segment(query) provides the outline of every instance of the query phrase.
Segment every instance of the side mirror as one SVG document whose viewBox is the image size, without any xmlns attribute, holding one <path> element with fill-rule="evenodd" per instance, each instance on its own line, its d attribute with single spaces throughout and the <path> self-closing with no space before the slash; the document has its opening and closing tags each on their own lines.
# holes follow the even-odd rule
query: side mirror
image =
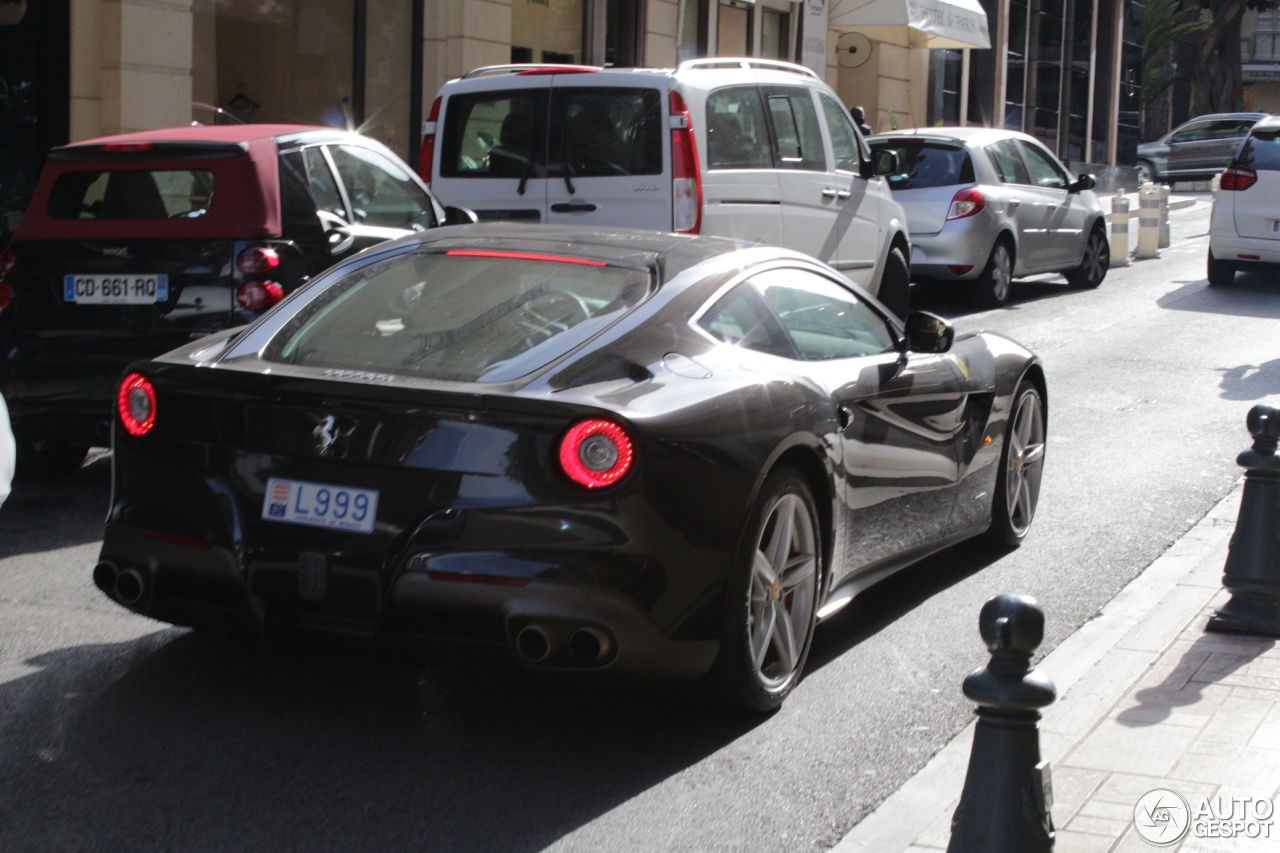
<svg viewBox="0 0 1280 853">
<path fill-rule="evenodd" d="M 477 214 L 473 211 L 467 208 L 452 206 L 446 206 L 444 225 L 460 225 L 473 224 L 479 221 Z"/>
<path fill-rule="evenodd" d="M 1069 192 L 1074 193 L 1093 189 L 1096 185 L 1096 179 L 1090 174 L 1083 174 L 1067 187 Z"/>
<path fill-rule="evenodd" d="M 325 237 L 330 254 L 335 256 L 343 254 L 351 249 L 355 241 L 355 236 L 343 227 L 335 227 L 325 231 Z"/>
<path fill-rule="evenodd" d="M 872 156 L 872 166 L 874 174 L 878 176 L 891 175 L 898 173 L 899 169 L 899 160 L 896 152 L 882 149 L 873 151 Z"/>
<path fill-rule="evenodd" d="M 923 353 L 943 353 L 949 350 L 954 340 L 954 329 L 948 321 L 931 313 L 920 311 L 914 311 L 907 315 L 905 320 L 904 341 L 907 351 Z"/>
</svg>

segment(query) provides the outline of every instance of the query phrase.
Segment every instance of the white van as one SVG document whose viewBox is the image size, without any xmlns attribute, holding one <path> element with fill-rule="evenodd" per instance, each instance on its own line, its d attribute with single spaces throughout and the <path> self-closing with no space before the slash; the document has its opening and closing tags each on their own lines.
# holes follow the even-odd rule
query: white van
<svg viewBox="0 0 1280 853">
<path fill-rule="evenodd" d="M 729 237 L 799 250 L 838 269 L 901 315 L 907 309 L 910 247 L 903 209 L 892 199 L 885 176 L 897 170 L 892 151 L 874 157 L 833 90 L 803 66 L 767 60 L 719 58 L 687 61 L 675 69 L 606 69 L 582 66 L 514 65 L 479 68 L 443 86 L 425 123 L 420 173 L 443 203 L 473 209 L 480 219 L 623 227 Z"/>
</svg>

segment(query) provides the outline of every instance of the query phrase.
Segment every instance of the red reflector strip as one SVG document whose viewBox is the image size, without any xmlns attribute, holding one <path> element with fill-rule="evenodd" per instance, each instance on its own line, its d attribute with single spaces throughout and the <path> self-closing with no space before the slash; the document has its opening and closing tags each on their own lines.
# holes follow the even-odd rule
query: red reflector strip
<svg viewBox="0 0 1280 853">
<path fill-rule="evenodd" d="M 429 580 L 438 581 L 517 587 L 524 587 L 529 583 L 529 579 L 501 576 L 435 571 L 428 571 Z"/>
<path fill-rule="evenodd" d="M 546 254 L 510 251 L 484 250 L 455 249 L 449 250 L 444 254 L 453 256 L 511 259 L 576 264 L 597 267 L 607 266 L 606 262 L 590 259 Z"/>
<path fill-rule="evenodd" d="M 208 543 L 158 531 L 145 531 L 146 537 L 150 539 L 167 542 L 208 551 L 212 546 Z"/>
<path fill-rule="evenodd" d="M 110 152 L 123 152 L 144 151 L 152 149 L 152 143 L 148 142 L 119 142 L 115 143 L 107 143 L 103 145 L 103 150 Z"/>
<path fill-rule="evenodd" d="M 1250 260 L 1255 261 L 1260 260 L 1260 255 L 1248 254 L 1238 254 L 1238 259 Z"/>
</svg>

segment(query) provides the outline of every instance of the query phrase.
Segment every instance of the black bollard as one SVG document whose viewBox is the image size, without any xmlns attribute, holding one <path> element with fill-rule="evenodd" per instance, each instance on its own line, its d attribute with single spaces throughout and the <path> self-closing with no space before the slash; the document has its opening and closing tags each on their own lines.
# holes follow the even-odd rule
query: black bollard
<svg viewBox="0 0 1280 853">
<path fill-rule="evenodd" d="M 963 794 L 953 816 L 948 853 L 1041 853 L 1054 847 L 1054 829 L 1051 817 L 1052 792 L 1048 763 L 1041 761 L 1038 734 L 1039 709 L 1054 702 L 1056 687 L 1043 673 L 1031 669 L 1030 658 L 1043 639 L 1044 613 L 1032 597 L 1017 595 L 998 595 L 985 603 L 980 614 L 980 632 L 992 655 L 989 665 L 970 674 L 963 683 L 964 694 L 980 706 Z"/>
<path fill-rule="evenodd" d="M 1231 540 L 1224 572 L 1223 586 L 1231 593 L 1231 599 L 1210 618 L 1207 627 L 1210 631 L 1255 634 L 1280 637 L 1280 457 L 1276 453 L 1280 438 L 1280 410 L 1258 404 L 1249 411 L 1246 424 L 1254 440 L 1252 447 L 1237 456 L 1237 463 L 1246 469 L 1245 482 L 1237 524 Z"/>
</svg>

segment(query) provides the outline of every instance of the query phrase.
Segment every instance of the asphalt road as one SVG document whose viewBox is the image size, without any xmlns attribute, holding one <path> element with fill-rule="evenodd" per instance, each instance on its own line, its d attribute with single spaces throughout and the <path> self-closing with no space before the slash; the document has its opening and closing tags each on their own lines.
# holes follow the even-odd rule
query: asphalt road
<svg viewBox="0 0 1280 853">
<path fill-rule="evenodd" d="M 970 720 L 959 681 L 985 658 L 975 624 L 983 600 L 1004 591 L 1034 594 L 1048 610 L 1046 651 L 1078 627 L 1224 495 L 1239 476 L 1233 457 L 1248 444 L 1243 415 L 1256 402 L 1280 403 L 1280 282 L 1255 273 L 1224 289 L 1205 289 L 1207 204 L 1172 215 L 1174 246 L 1161 259 L 1114 270 L 1097 292 L 1071 292 L 1057 279 L 1018 285 L 1009 308 L 976 314 L 952 293 L 936 290 L 913 293 L 915 305 L 955 318 L 960 330 L 988 327 L 1020 339 L 1043 355 L 1050 387 L 1049 450 L 1037 525 L 1022 549 L 1008 554 L 972 545 L 956 547 L 872 589 L 818 632 L 807 678 L 779 713 L 767 719 L 740 719 L 678 691 L 541 682 L 480 664 L 451 669 L 401 670 L 360 658 L 289 654 L 208 639 L 128 614 L 99 595 L 89 580 L 108 492 L 106 460 L 90 464 L 69 482 L 20 482 L 0 514 L 0 851 L 571 851 L 807 851 L 828 849 Z"/>
</svg>

